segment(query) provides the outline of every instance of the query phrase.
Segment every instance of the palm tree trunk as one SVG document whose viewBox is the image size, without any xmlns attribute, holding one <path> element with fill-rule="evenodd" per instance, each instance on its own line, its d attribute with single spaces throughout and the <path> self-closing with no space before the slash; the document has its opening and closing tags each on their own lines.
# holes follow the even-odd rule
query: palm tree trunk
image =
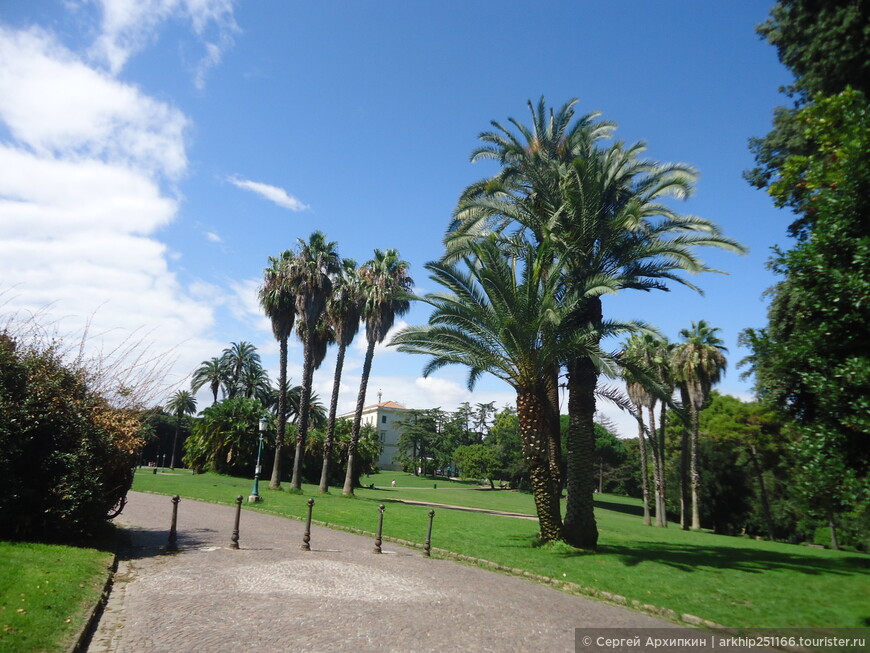
<svg viewBox="0 0 870 653">
<path fill-rule="evenodd" d="M 360 434 L 362 412 L 364 407 L 368 381 L 371 369 L 375 345 L 374 334 L 369 334 L 367 329 L 368 341 L 361 378 L 352 432 L 351 440 L 348 446 L 348 458 L 346 474 L 343 490 L 343 495 L 354 496 L 353 482 L 356 451 Z"/>
<path fill-rule="evenodd" d="M 324 446 L 324 453 L 319 492 L 323 493 L 328 493 L 328 477 L 331 460 L 333 445 L 337 406 L 340 388 L 340 382 L 342 374 L 346 346 L 343 342 L 339 344 L 337 355 L 331 399 L 326 438 Z"/>
<path fill-rule="evenodd" d="M 269 485 L 269 489 L 280 489 L 281 483 L 280 477 L 282 456 L 285 439 L 286 427 L 286 417 L 287 413 L 286 406 L 287 364 L 288 336 L 280 338 L 279 384 L 277 418 L 277 433 L 272 474 Z"/>
<path fill-rule="evenodd" d="M 831 548 L 835 550 L 839 550 L 839 546 L 837 536 L 835 519 L 831 501 L 829 500 L 827 511 L 827 516 L 831 539 Z"/>
<path fill-rule="evenodd" d="M 558 387 L 559 367 L 557 366 L 548 379 L 547 395 L 548 445 L 548 456 L 551 484 L 551 491 L 558 506 L 562 494 L 561 463 L 561 424 L 559 406 Z"/>
<path fill-rule="evenodd" d="M 569 425 L 567 441 L 567 498 L 564 528 L 565 538 L 573 546 L 586 549 L 596 549 L 598 533 L 594 515 L 594 432 L 595 390 L 598 376 L 593 362 L 586 357 L 568 364 L 569 414 Z"/>
<path fill-rule="evenodd" d="M 548 413 L 548 399 L 532 392 L 517 390 L 517 413 L 524 457 L 530 472 L 531 481 L 539 524 L 541 540 L 545 542 L 563 539 L 559 501 L 554 501 L 548 454 L 549 442 L 548 431 L 550 424 Z"/>
<path fill-rule="evenodd" d="M 179 412 L 177 419 L 176 427 L 173 441 L 173 445 L 170 465 L 170 469 L 174 471 L 175 465 L 175 460 L 177 447 L 177 443 L 181 424 L 182 414 Z"/>
<path fill-rule="evenodd" d="M 301 490 L 301 474 L 304 457 L 304 446 L 307 435 L 310 409 L 310 398 L 314 367 L 313 352 L 311 345 L 315 324 L 308 324 L 304 333 L 304 356 L 302 385 L 300 401 L 300 410 L 291 485 L 291 490 Z"/>
<path fill-rule="evenodd" d="M 644 426 L 642 416 L 642 407 L 638 405 L 638 413 L 637 417 L 638 427 L 638 443 L 640 459 L 641 488 L 642 494 L 643 518 L 643 524 L 647 526 L 651 526 L 650 508 L 648 494 L 648 467 L 646 442 L 644 434 Z"/>
<path fill-rule="evenodd" d="M 659 526 L 666 528 L 668 527 L 666 496 L 665 442 L 666 414 L 667 402 L 663 401 L 660 415 L 658 441 L 654 440 L 654 455 L 659 466 L 660 474 L 659 479 L 660 483 L 657 488 L 658 498 L 661 504 L 662 514 L 662 520 Z"/>
<path fill-rule="evenodd" d="M 694 403 L 690 401 L 689 417 L 691 428 L 690 436 L 691 440 L 690 473 L 691 481 L 691 530 L 697 531 L 701 530 L 700 516 L 699 512 L 700 488 L 699 449 L 698 441 L 699 437 L 699 422 L 698 407 Z"/>
<path fill-rule="evenodd" d="M 689 511 L 690 507 L 689 488 L 689 434 L 690 426 L 684 424 L 681 437 L 680 466 L 680 521 L 682 530 L 689 530 Z M 680 387 L 681 400 L 681 404 L 684 410 L 689 410 L 689 400 L 688 393 L 684 387 Z"/>
<path fill-rule="evenodd" d="M 658 453 L 658 439 L 655 418 L 655 414 L 654 403 L 648 407 L 649 412 L 650 426 L 650 444 L 653 467 L 653 477 L 655 508 L 655 519 L 657 527 L 663 527 L 666 522 L 665 507 L 662 494 L 660 491 L 663 481 L 663 468 L 660 464 Z"/>
</svg>

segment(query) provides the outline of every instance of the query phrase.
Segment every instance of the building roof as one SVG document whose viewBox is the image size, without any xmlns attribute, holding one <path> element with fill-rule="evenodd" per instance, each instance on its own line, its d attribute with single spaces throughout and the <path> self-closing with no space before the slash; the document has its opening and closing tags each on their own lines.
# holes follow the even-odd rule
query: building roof
<svg viewBox="0 0 870 653">
<path fill-rule="evenodd" d="M 388 401 L 369 405 L 363 408 L 363 412 L 365 412 L 380 408 L 399 410 L 408 410 L 408 408 L 394 401 Z M 354 411 L 352 411 L 338 416 L 341 417 L 348 417 L 354 415 Z"/>
</svg>

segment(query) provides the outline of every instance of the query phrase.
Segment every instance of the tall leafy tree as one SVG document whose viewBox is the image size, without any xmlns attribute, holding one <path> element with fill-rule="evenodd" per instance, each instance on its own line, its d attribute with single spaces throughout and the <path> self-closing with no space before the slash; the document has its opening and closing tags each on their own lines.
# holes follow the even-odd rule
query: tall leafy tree
<svg viewBox="0 0 870 653">
<path fill-rule="evenodd" d="M 213 396 L 213 403 L 217 403 L 218 399 L 218 393 L 226 379 L 226 373 L 221 358 L 213 357 L 212 359 L 202 362 L 198 368 L 194 371 L 191 383 L 191 388 L 194 393 L 207 385 Z"/>
<path fill-rule="evenodd" d="M 700 530 L 700 473 L 698 436 L 699 438 L 699 413 L 706 405 L 713 386 L 718 383 L 726 367 L 727 361 L 723 352 L 727 352 L 722 340 L 715 334 L 720 330 L 710 326 L 706 321 L 702 320 L 696 323 L 692 322 L 691 329 L 684 329 L 679 332 L 684 341 L 675 347 L 671 361 L 674 380 L 680 390 L 684 410 L 686 411 L 690 453 L 689 470 L 691 493 L 691 530 Z M 681 522 L 686 529 L 688 519 L 684 517 Z M 684 439 L 683 450 L 686 448 Z"/>
<path fill-rule="evenodd" d="M 318 343 L 315 341 L 317 325 L 323 315 L 329 296 L 332 291 L 332 277 L 339 272 L 340 259 L 336 250 L 336 243 L 328 241 L 321 231 L 314 231 L 307 241 L 298 238 L 297 254 L 290 261 L 288 274 L 296 296 L 296 312 L 301 324 L 299 331 L 303 339 L 304 353 L 302 387 L 302 395 L 291 486 L 295 490 L 301 490 L 301 468 L 304 457 L 304 447 L 309 424 L 309 401 L 313 379 L 316 351 Z"/>
<path fill-rule="evenodd" d="M 288 265 L 293 255 L 289 250 L 285 250 L 277 257 L 269 257 L 269 265 L 264 271 L 263 282 L 258 291 L 258 297 L 260 304 L 271 323 L 273 333 L 279 344 L 279 370 L 275 451 L 272 473 L 269 486 L 272 490 L 280 488 L 280 476 L 287 422 L 287 389 L 288 341 L 295 322 L 295 295 L 288 278 Z"/>
<path fill-rule="evenodd" d="M 262 369 L 260 354 L 252 343 L 244 341 L 234 342 L 223 351 L 220 360 L 224 373 L 226 393 L 227 398 L 233 398 L 237 396 L 243 396 L 245 391 L 244 380 L 245 376 L 251 374 L 252 370 Z"/>
<path fill-rule="evenodd" d="M 362 316 L 366 326 L 367 349 L 364 359 L 355 413 L 351 440 L 348 447 L 348 463 L 343 491 L 344 495 L 353 495 L 355 455 L 360 432 L 362 413 L 376 344 L 383 342 L 394 323 L 396 317 L 404 315 L 410 308 L 410 291 L 413 285 L 413 280 L 409 275 L 409 264 L 401 259 L 397 249 L 380 250 L 376 249 L 373 257 L 360 268 L 358 273 L 362 283 Z"/>
<path fill-rule="evenodd" d="M 423 299 L 434 308 L 427 326 L 408 327 L 399 332 L 391 342 L 401 351 L 431 356 L 423 371 L 424 376 L 448 364 L 461 364 L 469 368 L 468 384 L 471 389 L 482 374 L 489 373 L 511 385 L 517 393 L 517 406 L 523 454 L 530 473 L 542 541 L 562 540 L 560 506 L 551 493 L 549 468 L 546 378 L 561 354 L 558 343 L 541 337 L 558 319 L 556 292 L 558 275 L 551 275 L 545 282 L 537 252 L 529 247 L 521 274 L 505 257 L 494 238 L 467 244 L 474 257 L 467 257 L 463 266 L 446 262 L 426 264 L 433 279 L 448 292 L 429 294 Z"/>
<path fill-rule="evenodd" d="M 697 246 L 712 246 L 740 252 L 745 248 L 723 235 L 714 223 L 697 217 L 680 215 L 660 201 L 667 197 L 683 198 L 692 192 L 695 170 L 682 164 L 661 164 L 641 158 L 646 146 L 640 143 L 628 147 L 619 142 L 605 150 L 597 142 L 612 131 L 611 123 L 595 123 L 595 116 L 577 119 L 577 129 L 572 128 L 573 102 L 558 112 L 547 112 L 542 101 L 532 112 L 533 129 L 511 120 L 519 136 L 497 125 L 500 133 L 482 135 L 488 157 L 503 161 L 503 173 L 472 186 L 463 194 L 447 239 L 448 254 L 461 252 L 466 243 L 486 233 L 501 233 L 506 247 L 518 247 L 519 239 L 548 244 L 564 264 L 561 274 L 567 288 L 582 288 L 585 295 L 564 320 L 559 334 L 547 334 L 548 338 L 565 337 L 573 331 L 604 332 L 601 295 L 627 289 L 666 289 L 669 281 L 695 288 L 682 273 L 710 271 L 693 252 Z M 594 548 L 597 539 L 592 500 L 593 486 L 595 393 L 600 371 L 593 358 L 582 356 L 561 361 L 567 367 L 569 395 L 568 496 L 565 523 L 567 541 L 579 546 Z"/>
<path fill-rule="evenodd" d="M 346 348 L 351 344 L 358 331 L 361 322 L 362 296 L 361 280 L 357 272 L 357 263 L 352 259 L 346 258 L 342 260 L 340 270 L 333 282 L 333 289 L 326 307 L 326 316 L 333 331 L 338 348 L 336 359 L 326 436 L 324 444 L 320 488 L 321 493 L 328 493 L 328 482 L 333 451 L 337 407 Z"/>
<path fill-rule="evenodd" d="M 183 418 L 186 415 L 192 415 L 196 413 L 196 401 L 194 396 L 188 390 L 178 390 L 172 396 L 167 403 L 165 409 L 176 416 L 176 425 L 172 449 L 170 468 L 174 470 L 178 443 L 178 438 Z"/>
</svg>

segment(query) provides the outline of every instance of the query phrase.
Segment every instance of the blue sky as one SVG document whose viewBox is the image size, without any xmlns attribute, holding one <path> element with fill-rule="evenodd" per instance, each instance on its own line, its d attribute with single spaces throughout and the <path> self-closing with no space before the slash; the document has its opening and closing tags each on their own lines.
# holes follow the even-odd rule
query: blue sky
<svg viewBox="0 0 870 653">
<path fill-rule="evenodd" d="M 753 164 L 746 140 L 769 131 L 772 109 L 786 100 L 777 90 L 791 78 L 753 28 L 769 14 L 770 2 L 494 2 L 293 2 L 282 0 L 5 0 L 0 7 L 0 305 L 4 314 L 39 310 L 69 333 L 91 321 L 92 346 L 108 347 L 133 333 L 173 359 L 168 384 L 176 388 L 196 365 L 238 339 L 255 342 L 275 377 L 278 349 L 256 303 L 256 288 L 268 259 L 318 228 L 339 245 L 340 254 L 365 262 L 375 248 L 399 248 L 421 292 L 433 289 L 422 265 L 440 255 L 443 234 L 460 190 L 496 169 L 489 163 L 470 164 L 469 155 L 491 120 L 528 119 L 527 101 L 544 95 L 551 106 L 579 97 L 578 113 L 596 111 L 618 123 L 617 139 L 646 142 L 652 159 L 691 163 L 701 172 L 695 196 L 679 205 L 681 211 L 709 218 L 752 250 L 748 256 L 702 251 L 707 263 L 730 274 L 693 278 L 706 295 L 676 287 L 669 293 L 627 293 L 604 301 L 608 316 L 649 320 L 671 338 L 700 318 L 721 328 L 732 362 L 720 389 L 747 398 L 751 389 L 733 367 L 746 353 L 735 344 L 740 329 L 765 324 L 763 292 L 775 279 L 764 267 L 773 244 L 784 244 L 789 217 L 743 180 L 740 173 Z M 451 368 L 424 382 L 419 376 L 424 360 L 380 348 L 368 393 L 416 407 L 454 408 L 460 401 L 513 401 L 510 389 L 486 379 L 472 395 L 464 389 L 465 371 Z M 348 362 L 341 392 L 342 410 L 353 407 L 364 344 L 360 335 Z M 315 376 L 318 393 L 328 398 L 332 380 L 332 356 Z M 301 345 L 291 347 L 291 377 L 301 378 Z M 634 427 L 610 407 L 602 406 L 628 436 Z M 419 305 L 403 321 L 422 324 L 428 311 Z"/>
</svg>

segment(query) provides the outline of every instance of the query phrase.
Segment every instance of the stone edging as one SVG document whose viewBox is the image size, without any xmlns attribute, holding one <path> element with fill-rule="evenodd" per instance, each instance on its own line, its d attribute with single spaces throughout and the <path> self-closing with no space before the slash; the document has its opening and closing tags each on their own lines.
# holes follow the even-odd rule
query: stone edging
<svg viewBox="0 0 870 653">
<path fill-rule="evenodd" d="M 73 643 L 67 648 L 66 653 L 84 653 L 86 647 L 92 634 L 92 632 L 110 596 L 114 582 L 115 573 L 117 572 L 119 560 L 118 545 L 116 545 L 116 550 L 113 557 L 113 561 L 109 569 L 108 575 L 100 596 L 91 608 L 89 612 L 88 617 Z"/>
</svg>

